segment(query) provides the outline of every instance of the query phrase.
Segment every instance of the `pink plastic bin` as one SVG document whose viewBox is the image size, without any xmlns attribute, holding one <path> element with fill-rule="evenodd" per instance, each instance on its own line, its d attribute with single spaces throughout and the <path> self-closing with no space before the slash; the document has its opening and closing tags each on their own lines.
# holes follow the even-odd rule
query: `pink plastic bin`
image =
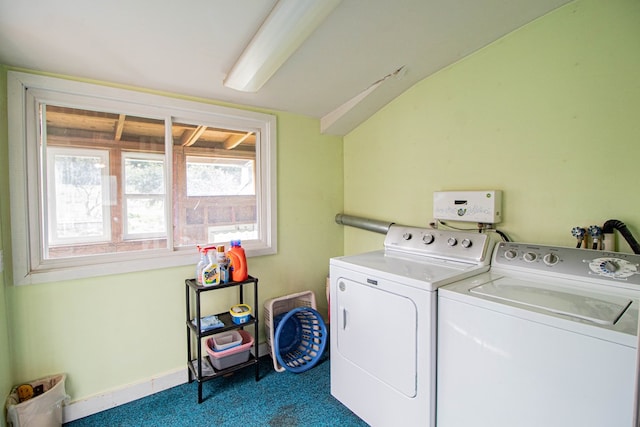
<svg viewBox="0 0 640 427">
<path fill-rule="evenodd" d="M 250 352 L 254 342 L 253 336 L 244 330 L 239 330 L 239 332 L 242 337 L 242 344 L 223 351 L 213 351 L 214 343 L 212 338 L 209 338 L 206 343 L 206 350 L 209 356 L 211 363 L 215 369 L 220 370 L 225 369 L 238 364 L 246 362 L 249 360 Z"/>
</svg>

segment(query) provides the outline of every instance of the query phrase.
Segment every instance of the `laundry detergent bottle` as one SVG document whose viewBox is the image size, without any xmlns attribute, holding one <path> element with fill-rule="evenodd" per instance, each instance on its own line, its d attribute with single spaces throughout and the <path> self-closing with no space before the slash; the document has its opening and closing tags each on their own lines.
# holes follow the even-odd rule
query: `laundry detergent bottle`
<svg viewBox="0 0 640 427">
<path fill-rule="evenodd" d="M 211 248 L 215 249 L 215 246 L 209 245 L 205 246 L 197 245 L 196 247 L 199 253 L 200 257 L 199 261 L 196 266 L 195 276 L 198 285 L 203 285 L 203 281 L 202 272 L 205 267 L 209 264 L 207 253 Z"/>
<path fill-rule="evenodd" d="M 202 269 L 202 286 L 210 286 L 219 284 L 219 268 L 217 263 L 216 248 L 215 247 L 211 248 L 205 248 L 205 254 L 208 260 L 208 264 Z"/>
<path fill-rule="evenodd" d="M 248 277 L 248 271 L 246 257 L 244 249 L 241 246 L 241 240 L 234 240 L 230 242 L 230 248 L 227 253 L 227 255 L 230 261 L 231 273 L 231 277 L 232 281 L 237 282 L 245 281 Z"/>
</svg>

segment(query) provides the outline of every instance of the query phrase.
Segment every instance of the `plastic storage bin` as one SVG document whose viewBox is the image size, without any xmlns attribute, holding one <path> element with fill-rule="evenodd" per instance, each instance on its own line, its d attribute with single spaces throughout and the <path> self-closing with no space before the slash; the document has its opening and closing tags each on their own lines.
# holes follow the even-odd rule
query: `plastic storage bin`
<svg viewBox="0 0 640 427">
<path fill-rule="evenodd" d="M 243 324 L 249 321 L 252 312 L 251 307 L 245 304 L 238 304 L 231 307 L 230 312 L 231 318 L 232 316 L 232 321 L 236 324 Z"/>
<path fill-rule="evenodd" d="M 316 301 L 314 291 L 305 291 L 297 293 L 266 300 L 264 304 L 264 311 L 265 331 L 267 346 L 273 362 L 274 369 L 278 372 L 284 372 L 285 368 L 280 364 L 274 351 L 274 336 L 277 325 L 275 325 L 275 318 L 280 315 L 284 315 L 295 308 L 302 307 L 306 307 L 316 309 Z"/>
<path fill-rule="evenodd" d="M 213 350 L 217 352 L 226 350 L 231 348 L 242 344 L 242 335 L 237 331 L 230 331 L 213 335 L 211 338 L 213 346 Z"/>
<path fill-rule="evenodd" d="M 214 346 L 212 338 L 207 339 L 206 351 L 207 351 L 211 363 L 215 369 L 220 370 L 228 368 L 232 366 L 246 362 L 249 360 L 251 348 L 254 342 L 253 336 L 244 330 L 240 330 L 239 333 L 242 337 L 242 344 L 222 351 L 214 351 Z"/>
<path fill-rule="evenodd" d="M 62 425 L 62 406 L 69 398 L 65 390 L 65 386 L 66 374 L 58 374 L 39 379 L 28 383 L 35 389 L 41 389 L 43 393 L 22 402 L 19 401 L 18 386 L 13 387 L 6 403 L 8 425 L 14 427 L 56 427 Z"/>
</svg>

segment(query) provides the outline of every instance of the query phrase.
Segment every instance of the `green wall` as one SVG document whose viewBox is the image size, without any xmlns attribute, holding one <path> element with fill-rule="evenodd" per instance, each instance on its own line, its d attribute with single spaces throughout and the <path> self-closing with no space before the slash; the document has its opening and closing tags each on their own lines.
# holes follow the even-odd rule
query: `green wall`
<svg viewBox="0 0 640 427">
<path fill-rule="evenodd" d="M 0 395 L 2 406 L 4 409 L 5 400 L 8 395 L 13 384 L 13 379 L 11 373 L 11 369 L 8 332 L 8 320 L 6 312 L 5 285 L 4 279 L 0 275 L 0 389 L 2 392 Z M 0 413 L 0 425 L 5 425 L 5 412 L 3 409 Z"/>
<path fill-rule="evenodd" d="M 0 388 L 8 393 L 11 383 L 24 381 L 59 372 L 68 373 L 66 388 L 73 401 L 186 368 L 185 294 L 184 279 L 192 277 L 197 257 L 194 249 L 194 266 L 25 286 L 3 286 L 0 295 L 1 306 L 5 297 L 10 308 L 8 326 L 12 352 L 0 341 Z M 328 258 L 342 254 L 343 246 L 342 228 L 333 221 L 335 214 L 343 210 L 342 137 L 320 135 L 318 120 L 285 113 L 272 113 L 277 115 L 278 251 L 277 255 L 249 258 L 249 273 L 259 278 L 260 308 L 266 299 L 306 290 L 315 291 L 319 310 L 326 312 L 325 279 L 328 273 Z M 237 302 L 237 290 L 227 289 L 204 295 L 204 314 L 226 311 Z M 6 118 L 0 133 L 0 171 L 8 170 Z M 2 230 L 6 240 L 10 234 L 8 221 L 4 221 Z M 0 183 L 2 189 L 8 188 L 6 173 L 2 172 Z M 5 207 L 9 202 L 8 193 L 3 191 L 0 196 Z M 0 321 L 0 340 L 5 326 L 4 311 Z M 6 93 L 6 71 L 2 70 L 3 89 Z M 2 97 L 2 109 L 6 107 L 6 97 Z M 13 363 L 4 362 L 11 355 Z M 265 341 L 262 329 L 260 341 Z"/>
<path fill-rule="evenodd" d="M 513 240 L 572 246 L 576 242 L 569 232 L 573 226 L 602 225 L 607 219 L 618 219 L 626 223 L 636 237 L 640 239 L 640 197 L 636 196 L 640 159 L 640 3 L 636 0 L 577 0 L 531 23 L 414 86 L 344 138 L 345 168 L 345 213 L 425 227 L 432 218 L 433 191 L 498 189 L 504 191 L 503 220 L 498 229 L 508 233 Z M 383 236 L 351 228 L 345 230 L 345 254 L 381 247 Z M 618 240 L 618 248 L 623 251 L 631 251 L 626 242 Z"/>
<path fill-rule="evenodd" d="M 11 368 L 9 347 L 8 326 L 8 319 L 6 311 L 5 284 L 4 278 L 0 274 L 0 389 L 2 392 L 0 396 L 2 407 L 4 409 L 5 400 L 9 393 L 13 384 L 12 372 Z M 5 425 L 5 412 L 3 409 L 0 413 L 0 425 Z"/>
<path fill-rule="evenodd" d="M 0 403 L 4 409 L 5 400 L 13 384 L 9 346 L 9 332 L 6 295 L 4 274 L 5 265 L 0 275 Z M 6 98 L 7 89 L 6 86 L 6 74 L 0 65 L 0 159 L 6 159 L 8 150 L 7 143 L 7 123 Z M 7 218 L 8 212 L 7 205 L 8 199 L 0 195 L 0 251 L 4 248 L 2 236 L 7 223 L 3 218 Z M 4 160 L 1 168 L 0 166 L 0 194 L 4 195 L 8 193 L 7 174 Z M 3 409 L 0 413 L 0 425 L 5 425 L 5 413 Z M 2 263 L 7 263 L 4 259 Z"/>
</svg>

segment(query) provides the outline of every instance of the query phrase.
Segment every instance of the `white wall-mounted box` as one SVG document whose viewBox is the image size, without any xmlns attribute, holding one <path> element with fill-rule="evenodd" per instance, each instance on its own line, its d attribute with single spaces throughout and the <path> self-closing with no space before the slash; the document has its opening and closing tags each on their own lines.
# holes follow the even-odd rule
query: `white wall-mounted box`
<svg viewBox="0 0 640 427">
<path fill-rule="evenodd" d="M 488 190 L 486 191 L 448 191 L 434 192 L 433 211 L 434 218 L 440 220 L 447 220 L 480 223 L 493 224 L 501 222 L 502 218 L 501 206 L 502 202 L 502 191 L 498 190 Z"/>
</svg>

